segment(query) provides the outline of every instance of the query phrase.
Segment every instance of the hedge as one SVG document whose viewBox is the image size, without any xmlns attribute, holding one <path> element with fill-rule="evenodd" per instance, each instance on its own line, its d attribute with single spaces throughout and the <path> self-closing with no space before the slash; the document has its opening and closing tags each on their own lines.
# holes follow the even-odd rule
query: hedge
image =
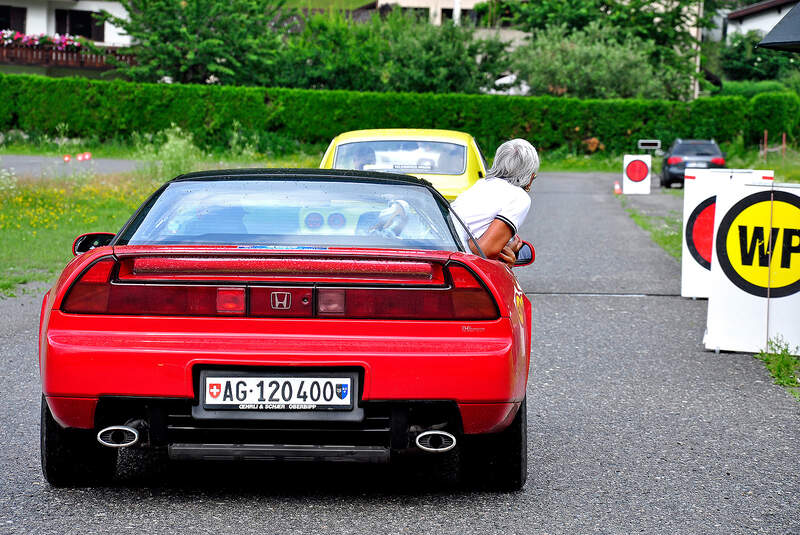
<svg viewBox="0 0 800 535">
<path fill-rule="evenodd" d="M 794 93 L 776 92 L 772 93 L 762 93 L 753 97 L 750 102 L 750 120 L 745 140 L 751 143 L 757 143 L 762 140 L 765 129 L 769 131 L 768 143 L 773 143 L 778 140 L 781 133 L 786 132 L 791 139 L 800 137 L 800 97 Z"/>
<path fill-rule="evenodd" d="M 748 99 L 760 93 L 773 92 L 784 92 L 789 90 L 785 85 L 777 81 L 770 80 L 748 81 L 731 81 L 725 80 L 718 94 L 721 96 L 741 96 Z"/>
<path fill-rule="evenodd" d="M 675 137 L 710 138 L 729 143 L 742 133 L 752 142 L 752 133 L 766 128 L 776 132 L 785 127 L 793 136 L 797 127 L 798 98 L 792 94 L 760 94 L 749 101 L 741 97 L 710 97 L 687 102 L 633 99 L 605 100 L 584 100 L 552 97 L 518 97 L 491 95 L 391 93 L 371 93 L 273 88 L 153 84 L 17 75 L 0 75 L 0 131 L 14 128 L 33 133 L 55 134 L 57 125 L 67 123 L 70 135 L 104 139 L 123 138 L 135 133 L 157 133 L 173 123 L 192 133 L 196 141 L 205 148 L 225 148 L 236 121 L 244 133 L 282 136 L 303 142 L 325 143 L 340 132 L 357 129 L 402 127 L 455 129 L 471 132 L 488 152 L 510 137 L 526 137 L 542 150 L 577 145 L 584 139 L 596 137 L 612 152 L 634 151 L 638 138 L 662 139 L 666 145 Z"/>
</svg>

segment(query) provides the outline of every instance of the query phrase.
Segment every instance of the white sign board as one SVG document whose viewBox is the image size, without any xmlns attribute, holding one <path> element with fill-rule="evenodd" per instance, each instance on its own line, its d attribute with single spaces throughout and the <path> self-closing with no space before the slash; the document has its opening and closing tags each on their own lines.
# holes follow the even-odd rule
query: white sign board
<svg viewBox="0 0 800 535">
<path fill-rule="evenodd" d="M 766 348 L 768 339 L 779 336 L 792 348 L 800 345 L 800 186 L 784 185 L 769 186 L 748 184 L 737 184 L 718 192 L 711 268 L 712 280 L 708 307 L 707 330 L 704 341 L 706 349 L 757 352 Z"/>
<path fill-rule="evenodd" d="M 623 162 L 623 171 L 622 190 L 623 194 L 650 194 L 651 184 L 651 166 L 652 160 L 650 155 L 624 155 Z"/>
<path fill-rule="evenodd" d="M 712 243 L 715 217 L 716 195 L 733 184 L 756 183 L 764 181 L 768 184 L 772 183 L 774 172 L 769 170 L 729 169 L 690 169 L 685 172 L 684 189 L 683 222 L 681 268 L 681 293 L 682 297 L 708 298 L 710 292 L 711 276 Z"/>
<path fill-rule="evenodd" d="M 792 349 L 800 347 L 800 185 L 775 184 L 772 211 L 772 232 L 778 229 L 776 242 L 773 248 L 773 261 L 770 276 L 770 296 L 768 300 L 768 336 L 771 341 L 781 337 Z"/>
</svg>

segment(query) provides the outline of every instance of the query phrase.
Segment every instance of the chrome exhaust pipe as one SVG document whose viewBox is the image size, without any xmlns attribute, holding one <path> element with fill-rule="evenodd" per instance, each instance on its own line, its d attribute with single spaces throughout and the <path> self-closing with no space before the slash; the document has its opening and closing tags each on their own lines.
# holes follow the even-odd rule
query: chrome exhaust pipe
<svg viewBox="0 0 800 535">
<path fill-rule="evenodd" d="M 454 448 L 456 444 L 456 440 L 455 436 L 447 432 L 436 430 L 431 430 L 419 434 L 416 438 L 416 445 L 425 452 L 440 453 L 446 452 Z"/>
<path fill-rule="evenodd" d="M 109 426 L 98 432 L 97 439 L 100 444 L 107 447 L 116 448 L 122 448 L 131 446 L 137 443 L 140 437 L 139 432 L 136 428 L 128 426 Z"/>
</svg>

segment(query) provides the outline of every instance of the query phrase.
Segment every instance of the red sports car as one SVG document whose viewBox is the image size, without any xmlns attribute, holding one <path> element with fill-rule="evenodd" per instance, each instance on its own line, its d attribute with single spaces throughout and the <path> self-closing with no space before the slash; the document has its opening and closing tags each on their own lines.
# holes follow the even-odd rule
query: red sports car
<svg viewBox="0 0 800 535">
<path fill-rule="evenodd" d="M 531 305 L 508 266 L 470 253 L 465 243 L 470 238 L 444 198 L 424 180 L 401 175 L 351 171 L 249 169 L 185 174 L 156 190 L 117 234 L 80 235 L 73 247 L 76 255 L 43 299 L 40 328 L 40 368 L 42 384 L 41 455 L 44 476 L 55 487 L 87 484 L 113 478 L 119 448 L 152 448 L 174 459 L 315 460 L 387 462 L 398 456 L 425 455 L 460 459 L 460 470 L 500 489 L 522 488 L 527 472 L 525 395 L 530 356 Z M 527 243 L 520 254 L 532 262 L 532 250 Z"/>
</svg>

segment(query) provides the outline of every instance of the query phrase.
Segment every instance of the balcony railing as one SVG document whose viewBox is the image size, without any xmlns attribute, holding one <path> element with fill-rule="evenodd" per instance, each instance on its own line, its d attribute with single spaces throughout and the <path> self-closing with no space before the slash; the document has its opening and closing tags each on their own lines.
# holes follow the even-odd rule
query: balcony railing
<svg viewBox="0 0 800 535">
<path fill-rule="evenodd" d="M 107 70 L 115 67 L 106 60 L 106 55 L 93 53 L 86 51 L 63 51 L 52 49 L 38 49 L 27 47 L 12 46 L 0 46 L 0 64 L 52 67 L 68 67 L 90 69 Z M 113 54 L 115 58 L 130 65 L 134 64 L 134 56 L 117 53 L 117 49 L 110 47 L 106 49 Z"/>
</svg>

